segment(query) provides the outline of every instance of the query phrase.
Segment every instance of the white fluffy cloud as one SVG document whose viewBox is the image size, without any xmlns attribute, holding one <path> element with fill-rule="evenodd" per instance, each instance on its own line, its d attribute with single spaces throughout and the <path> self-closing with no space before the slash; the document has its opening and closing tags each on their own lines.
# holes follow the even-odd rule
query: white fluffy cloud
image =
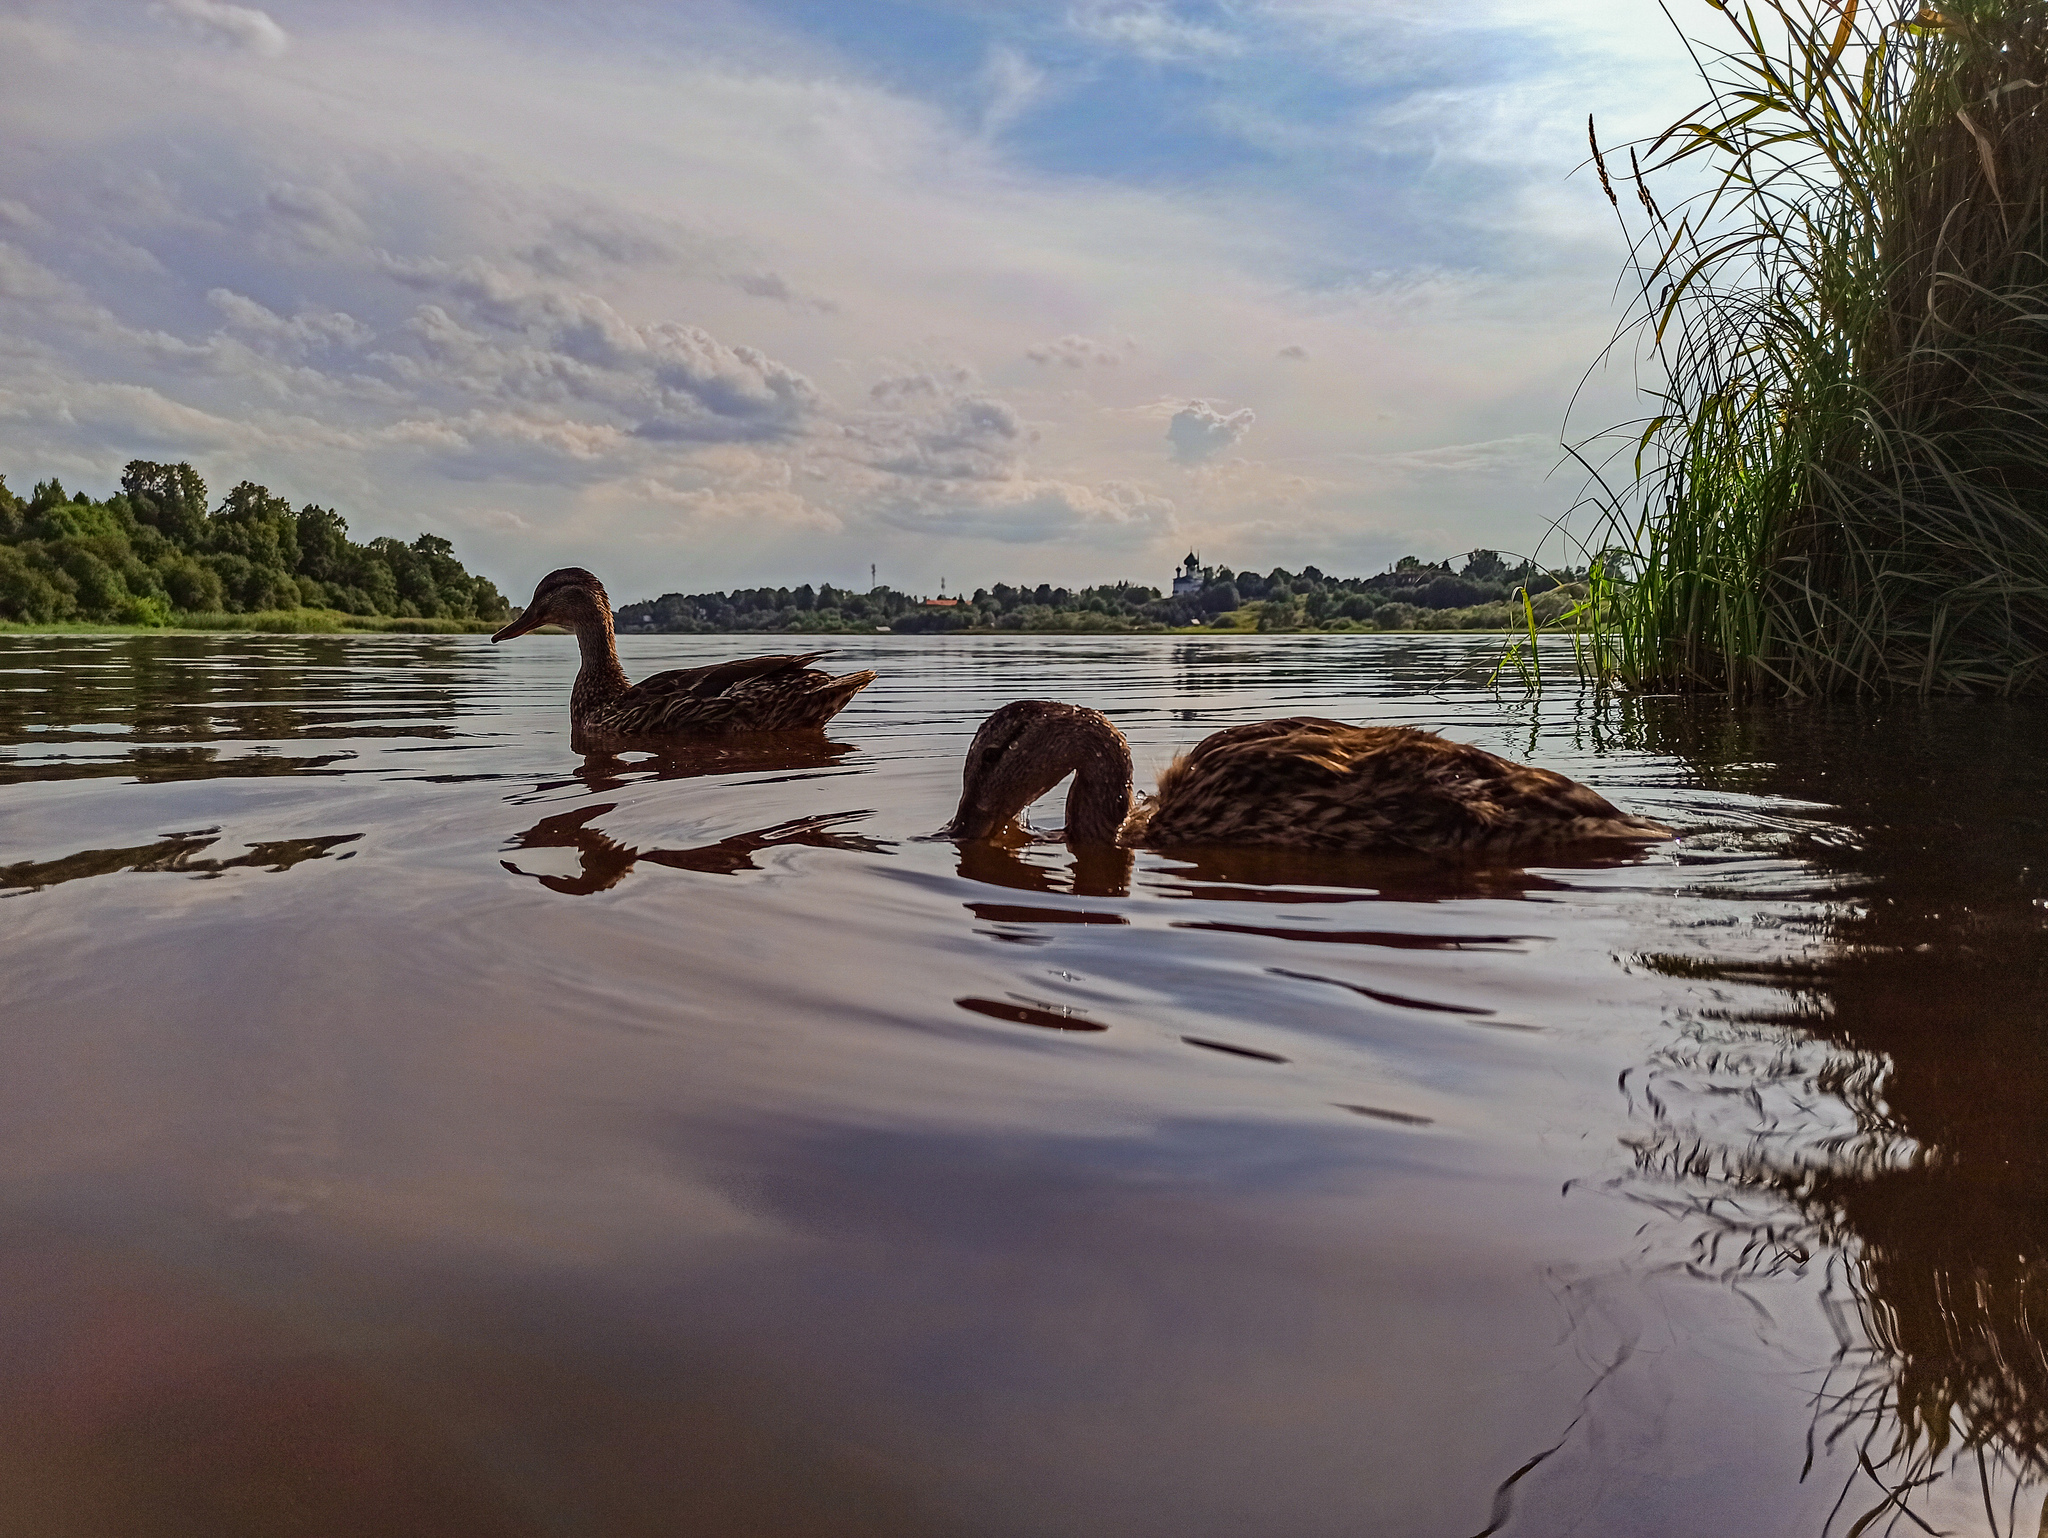
<svg viewBox="0 0 2048 1538">
<path fill-rule="evenodd" d="M 1194 464 L 1236 444 L 1250 431 L 1256 420 L 1255 414 L 1249 407 L 1226 413 L 1201 400 L 1193 400 L 1172 414 L 1166 434 L 1172 456 L 1182 464 Z"/>
</svg>

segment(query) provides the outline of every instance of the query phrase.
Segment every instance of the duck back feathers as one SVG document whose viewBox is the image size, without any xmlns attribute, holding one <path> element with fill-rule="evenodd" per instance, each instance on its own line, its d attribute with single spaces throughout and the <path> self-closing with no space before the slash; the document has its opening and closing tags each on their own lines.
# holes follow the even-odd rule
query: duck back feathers
<svg viewBox="0 0 2048 1538">
<path fill-rule="evenodd" d="M 877 676 L 872 669 L 836 676 L 808 666 L 825 652 L 749 658 L 652 675 L 605 704 L 594 708 L 582 725 L 590 735 L 624 738 L 659 738 L 751 731 L 801 730 L 822 727 Z"/>
<path fill-rule="evenodd" d="M 1123 842 L 1155 847 L 1203 844 L 1249 844 L 1335 850 L 1403 850 L 1481 855 L 1533 847 L 1600 843 L 1638 845 L 1669 839 L 1672 831 L 1654 822 L 1622 813 L 1597 792 L 1554 772 L 1520 764 L 1414 727 L 1356 727 L 1319 717 L 1291 717 L 1248 724 L 1214 734 L 1172 765 L 1160 778 L 1158 793 L 1125 830 Z"/>
</svg>

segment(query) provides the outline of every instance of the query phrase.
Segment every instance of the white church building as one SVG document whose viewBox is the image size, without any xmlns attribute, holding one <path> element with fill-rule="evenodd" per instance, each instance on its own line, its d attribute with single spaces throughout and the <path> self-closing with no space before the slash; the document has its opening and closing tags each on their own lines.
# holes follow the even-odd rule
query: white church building
<svg viewBox="0 0 2048 1538">
<path fill-rule="evenodd" d="M 1197 555 L 1191 551 L 1184 561 L 1182 571 L 1172 579 L 1172 595 L 1176 597 L 1199 593 L 1204 582 Z"/>
</svg>

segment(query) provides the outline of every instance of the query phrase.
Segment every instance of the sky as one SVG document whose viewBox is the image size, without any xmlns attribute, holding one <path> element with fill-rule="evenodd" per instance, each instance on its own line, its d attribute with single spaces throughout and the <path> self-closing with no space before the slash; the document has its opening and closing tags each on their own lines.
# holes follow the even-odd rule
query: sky
<svg viewBox="0 0 2048 1538">
<path fill-rule="evenodd" d="M 621 601 L 665 591 L 879 579 L 914 592 L 1012 582 L 1164 581 L 1189 548 L 1211 564 L 1368 574 L 1409 553 L 1432 559 L 1479 547 L 1564 558 L 1546 532 L 1583 489 L 1560 443 L 1639 412 L 1626 361 L 1588 373 L 1621 317 L 1622 232 L 1583 162 L 1588 111 L 1610 144 L 1663 126 L 1698 95 L 1670 18 L 1637 0 L 1208 0 L 528 0 L 235 4 L 222 0 L 0 0 L 0 471 L 18 493 L 47 477 L 104 496 L 128 459 L 191 460 L 218 495 L 243 478 L 342 511 L 357 538 L 437 531 L 516 599 L 553 566 L 589 566 Z"/>
</svg>

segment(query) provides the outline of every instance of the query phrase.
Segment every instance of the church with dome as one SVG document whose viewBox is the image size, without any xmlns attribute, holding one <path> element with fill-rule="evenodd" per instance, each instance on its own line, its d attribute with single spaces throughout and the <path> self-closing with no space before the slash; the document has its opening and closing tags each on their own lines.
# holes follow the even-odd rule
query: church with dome
<svg viewBox="0 0 2048 1538">
<path fill-rule="evenodd" d="M 1174 597 L 1199 594 L 1203 585 L 1204 577 L 1196 554 L 1192 551 L 1186 556 L 1181 572 L 1173 576 L 1171 591 Z"/>
</svg>

